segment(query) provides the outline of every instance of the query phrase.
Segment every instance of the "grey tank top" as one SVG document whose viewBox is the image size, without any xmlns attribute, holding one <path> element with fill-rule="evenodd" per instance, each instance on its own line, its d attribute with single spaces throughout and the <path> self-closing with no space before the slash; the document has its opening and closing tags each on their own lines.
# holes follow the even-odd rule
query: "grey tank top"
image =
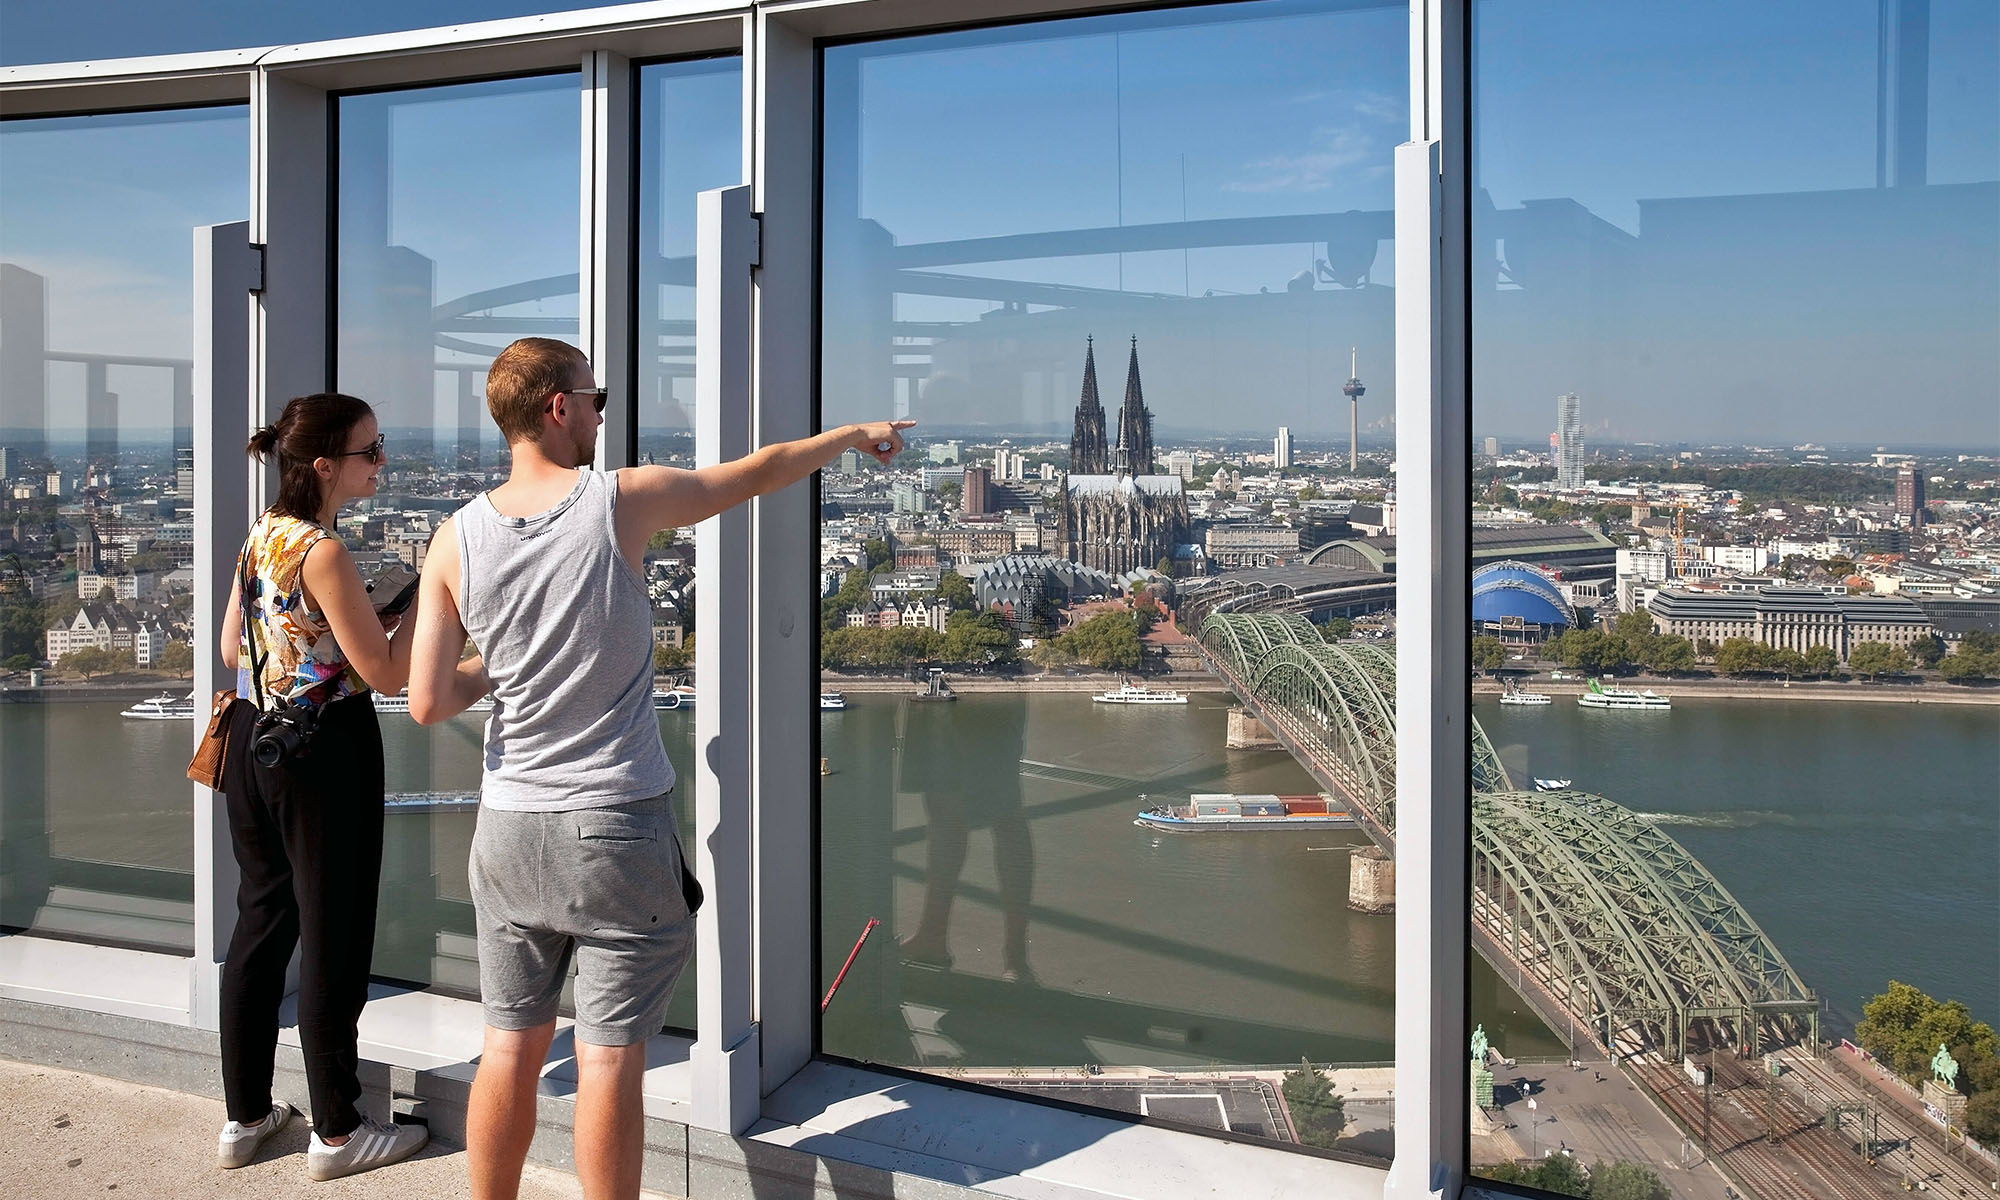
<svg viewBox="0 0 2000 1200">
<path fill-rule="evenodd" d="M 652 613 L 643 581 L 618 550 L 614 522 L 617 475 L 584 469 L 568 496 L 548 511 L 520 519 L 499 514 L 484 492 L 456 513 L 455 523 L 461 562 L 459 600 L 462 620 L 493 681 L 495 705 L 485 727 L 482 803 L 496 810 L 561 811 L 600 807 L 663 795 L 676 779 L 664 749 L 652 700 Z"/>
</svg>

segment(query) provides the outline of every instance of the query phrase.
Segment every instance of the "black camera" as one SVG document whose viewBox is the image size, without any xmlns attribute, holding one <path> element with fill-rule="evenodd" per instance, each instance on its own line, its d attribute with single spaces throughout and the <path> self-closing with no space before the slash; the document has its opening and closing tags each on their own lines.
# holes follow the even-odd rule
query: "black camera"
<svg viewBox="0 0 2000 1200">
<path fill-rule="evenodd" d="M 253 724 L 252 753 L 256 762 L 266 768 L 275 768 L 288 759 L 295 759 L 306 753 L 316 729 L 318 717 L 317 710 L 301 706 L 289 705 L 276 710 L 260 714 Z"/>
</svg>

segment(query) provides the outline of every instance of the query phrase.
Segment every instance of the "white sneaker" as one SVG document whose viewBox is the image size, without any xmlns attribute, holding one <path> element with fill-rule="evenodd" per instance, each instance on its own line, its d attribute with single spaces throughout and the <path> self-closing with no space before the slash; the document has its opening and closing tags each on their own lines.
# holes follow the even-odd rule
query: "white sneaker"
<svg viewBox="0 0 2000 1200">
<path fill-rule="evenodd" d="M 365 1116 L 344 1144 L 336 1146 L 323 1142 L 315 1130 L 311 1138 L 307 1158 L 308 1176 L 315 1181 L 326 1181 L 364 1172 L 403 1161 L 421 1150 L 428 1143 L 428 1129 L 421 1125 L 384 1125 Z"/>
<path fill-rule="evenodd" d="M 245 1126 L 234 1120 L 227 1121 L 218 1138 L 218 1162 L 222 1169 L 240 1168 L 251 1163 L 260 1147 L 268 1138 L 286 1125 L 294 1111 L 288 1103 L 277 1100 L 263 1121 L 253 1126 Z"/>
</svg>

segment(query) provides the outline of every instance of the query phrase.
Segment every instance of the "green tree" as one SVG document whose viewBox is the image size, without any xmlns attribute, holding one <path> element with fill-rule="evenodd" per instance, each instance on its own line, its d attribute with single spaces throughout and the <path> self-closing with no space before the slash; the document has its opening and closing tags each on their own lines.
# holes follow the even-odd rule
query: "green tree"
<svg viewBox="0 0 2000 1200">
<path fill-rule="evenodd" d="M 1531 1166 L 1515 1162 L 1507 1162 L 1481 1168 L 1481 1174 L 1495 1181 L 1522 1184 L 1566 1196 L 1585 1197 L 1590 1195 L 1590 1179 L 1586 1170 L 1567 1154 L 1555 1153 Z"/>
<path fill-rule="evenodd" d="M 1328 619 L 1320 628 L 1323 639 L 1328 642 L 1336 642 L 1344 640 L 1350 636 L 1353 630 L 1353 621 L 1348 617 L 1336 616 Z"/>
<path fill-rule="evenodd" d="M 867 571 L 871 574 L 890 563 L 892 556 L 887 542 L 880 538 L 868 538 L 863 547 Z"/>
<path fill-rule="evenodd" d="M 1671 1193 L 1663 1179 L 1644 1164 L 1622 1161 L 1608 1164 L 1599 1162 L 1590 1168 L 1587 1197 L 1591 1200 L 1671 1200 Z"/>
<path fill-rule="evenodd" d="M 16 654 L 0 661 L 0 668 L 17 671 L 30 669 L 33 665 L 34 659 L 26 654 Z"/>
<path fill-rule="evenodd" d="M 1968 634 L 1961 641 L 1958 650 L 1945 656 L 1939 664 L 1939 670 L 1944 679 L 1954 682 L 1971 682 L 2000 674 L 2000 652 L 1980 648 L 1975 642 L 1976 634 Z"/>
<path fill-rule="evenodd" d="M 1497 638 L 1489 636 L 1475 636 L 1471 643 L 1471 657 L 1473 666 L 1480 670 L 1497 671 L 1503 666 L 1506 660 L 1505 649 Z"/>
<path fill-rule="evenodd" d="M 1076 659 L 1058 638 L 1044 637 L 1037 640 L 1029 655 L 1030 661 L 1045 669 L 1059 669 L 1073 664 Z"/>
<path fill-rule="evenodd" d="M 1281 1091 L 1302 1144 L 1325 1148 L 1332 1148 L 1345 1126 L 1344 1099 L 1337 1094 L 1327 1076 L 1303 1058 L 1299 1067 L 1284 1074 L 1281 1083 Z"/>
<path fill-rule="evenodd" d="M 1718 669 L 1728 675 L 1742 675 L 1770 671 L 1769 648 L 1749 638 L 1733 637 L 1724 640 L 1715 652 L 1715 661 Z"/>
<path fill-rule="evenodd" d="M 1804 676 L 1807 672 L 1807 664 L 1803 653 L 1795 649 L 1783 648 L 1774 651 L 1769 658 L 1769 668 L 1789 679 Z"/>
<path fill-rule="evenodd" d="M 989 612 L 955 612 L 949 615 L 938 653 L 945 661 L 981 664 L 1011 662 L 1016 660 L 1016 640 L 997 613 Z"/>
<path fill-rule="evenodd" d="M 1872 679 L 1884 674 L 1896 674 L 1907 670 L 1909 665 L 1908 657 L 1901 650 L 1886 643 L 1871 641 L 1863 641 L 1854 644 L 1850 649 L 1849 666 L 1855 672 Z"/>
<path fill-rule="evenodd" d="M 1684 636 L 1655 636 L 1647 652 L 1644 662 L 1649 669 L 1658 673 L 1672 675 L 1685 673 L 1693 670 L 1696 664 L 1695 648 Z"/>
<path fill-rule="evenodd" d="M 1136 624 L 1130 612 L 1110 611 L 1092 617 L 1060 637 L 1065 648 L 1079 660 L 1092 666 L 1110 670 L 1136 670 L 1142 661 L 1142 650 Z"/>
<path fill-rule="evenodd" d="M 192 671 L 194 664 L 193 648 L 189 644 L 175 640 L 169 642 L 155 659 L 152 666 L 156 669 L 177 675 L 185 675 Z"/>
<path fill-rule="evenodd" d="M 655 554 L 669 550 L 676 540 L 678 532 L 675 528 L 668 528 L 657 531 L 649 540 L 646 549 L 649 554 Z"/>
<path fill-rule="evenodd" d="M 1837 652 L 1827 645 L 1814 645 L 1805 652 L 1804 660 L 1807 673 L 1816 677 L 1825 678 L 1835 673 L 1839 666 L 1839 658 Z"/>
<path fill-rule="evenodd" d="M 683 669 L 689 660 L 683 648 L 667 643 L 657 644 L 653 657 L 655 672 L 665 672 Z"/>
<path fill-rule="evenodd" d="M 1913 640 L 1906 649 L 1913 661 L 1927 669 L 1937 668 L 1945 653 L 1945 648 L 1941 640 L 1934 634 L 1925 634 Z"/>
<path fill-rule="evenodd" d="M 1154 566 L 1157 573 L 1170 579 L 1175 577 L 1174 563 L 1170 556 L 1162 556 Z"/>
<path fill-rule="evenodd" d="M 1958 1000 L 1939 1002 L 1912 985 L 1892 980 L 1887 990 L 1864 1003 L 1862 1020 L 1856 1025 L 1855 1041 L 1912 1084 L 1918 1084 L 1931 1073 L 1929 1066 L 1939 1044 L 1954 1047 L 1954 1055 L 1967 1069 L 1961 1078 L 1970 1083 L 1973 1063 L 1994 1058 L 2000 1051 L 2000 1039 L 1989 1024 L 1974 1020 L 1966 1006 Z"/>
<path fill-rule="evenodd" d="M 969 610 L 977 607 L 977 601 L 969 581 L 956 570 L 942 572 L 937 593 L 938 597 L 951 609 L 955 611 Z"/>
<path fill-rule="evenodd" d="M 87 683 L 93 676 L 107 673 L 130 664 L 131 658 L 129 652 L 123 652 L 101 647 L 90 646 L 68 652 L 61 657 L 60 666 L 78 672 Z"/>
</svg>

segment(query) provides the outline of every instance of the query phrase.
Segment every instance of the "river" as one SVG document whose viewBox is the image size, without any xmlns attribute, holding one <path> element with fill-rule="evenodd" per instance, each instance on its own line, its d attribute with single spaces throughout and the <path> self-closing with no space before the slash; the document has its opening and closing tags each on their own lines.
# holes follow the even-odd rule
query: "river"
<svg viewBox="0 0 2000 1200">
<path fill-rule="evenodd" d="M 1309 776 L 1282 752 L 1224 750 L 1227 695 L 1204 691 L 1188 707 L 1108 707 L 1079 694 L 983 693 L 936 705 L 885 694 L 851 694 L 847 711 L 822 713 L 821 986 L 831 981 L 870 918 L 879 920 L 824 1018 L 824 1050 L 850 1058 L 941 1069 L 1099 1063 L 1186 1067 L 1392 1058 L 1393 919 L 1346 909 L 1348 850 L 1364 842 L 1355 831 L 1173 836 L 1134 826 L 1142 793 L 1313 791 Z M 1506 709 L 1483 697 L 1474 707 L 1515 779 L 1558 776 L 1652 816 L 1692 851 L 1745 906 L 1828 1005 L 1833 1030 L 1845 1030 L 1890 977 L 1963 1001 L 1990 1020 L 2000 1005 L 2000 708 L 1679 699 L 1670 714 L 1581 712 L 1572 704 Z M 0 704 L 0 848 L 13 878 L 0 924 L 37 924 L 42 880 L 183 907 L 192 897 L 184 724 L 120 721 L 118 703 Z M 471 812 L 391 815 L 376 968 L 383 975 L 463 991 L 473 980 L 465 867 Z M 383 715 L 392 791 L 467 790 L 476 784 L 478 719 L 469 715 L 432 731 Z M 1560 1044 L 1475 960 L 1473 1012 L 1509 1055 L 1557 1054 Z M 684 775 L 693 757 L 691 712 L 660 714 L 669 754 Z M 186 950 L 171 921 L 132 921 L 126 941 Z M 669 1021 L 692 1024 L 694 990 L 684 982 Z"/>
</svg>

